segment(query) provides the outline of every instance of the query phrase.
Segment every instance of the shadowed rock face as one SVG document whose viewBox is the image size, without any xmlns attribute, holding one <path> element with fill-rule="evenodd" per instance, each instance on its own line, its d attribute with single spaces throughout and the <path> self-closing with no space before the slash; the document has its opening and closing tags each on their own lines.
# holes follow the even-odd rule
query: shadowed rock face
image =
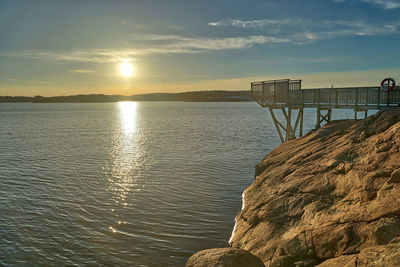
<svg viewBox="0 0 400 267">
<path fill-rule="evenodd" d="M 249 252 L 241 249 L 235 248 L 217 248 L 213 249 L 209 249 L 198 252 L 190 257 L 187 262 L 186 267 L 245 267 L 264 267 L 263 263 L 260 259 L 253 255 Z"/>
<path fill-rule="evenodd" d="M 230 246 L 247 250 L 262 259 L 266 266 L 334 266 L 381 266 L 386 260 L 390 266 L 395 265 L 400 266 L 400 244 L 392 240 L 400 235 L 400 109 L 391 109 L 359 121 L 349 120 L 333 122 L 318 130 L 314 130 L 302 138 L 284 143 L 269 154 L 256 166 L 256 178 L 252 185 L 244 191 L 244 208 L 236 217 L 237 224 Z"/>
</svg>

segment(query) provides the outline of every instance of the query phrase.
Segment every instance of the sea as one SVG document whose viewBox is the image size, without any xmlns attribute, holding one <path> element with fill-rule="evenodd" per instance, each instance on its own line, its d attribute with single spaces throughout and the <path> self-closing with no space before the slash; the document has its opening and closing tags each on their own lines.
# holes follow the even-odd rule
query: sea
<svg viewBox="0 0 400 267">
<path fill-rule="evenodd" d="M 0 266 L 183 266 L 192 254 L 203 249 L 227 246 L 235 223 L 234 218 L 241 209 L 243 190 L 254 181 L 255 166 L 269 152 L 279 145 L 280 141 L 267 109 L 263 109 L 254 102 L 117 102 L 107 103 L 0 103 Z M 316 122 L 316 110 L 306 109 L 304 119 L 304 132 L 314 129 Z M 353 118 L 353 111 L 335 109 L 333 113 L 334 119 Z"/>
</svg>

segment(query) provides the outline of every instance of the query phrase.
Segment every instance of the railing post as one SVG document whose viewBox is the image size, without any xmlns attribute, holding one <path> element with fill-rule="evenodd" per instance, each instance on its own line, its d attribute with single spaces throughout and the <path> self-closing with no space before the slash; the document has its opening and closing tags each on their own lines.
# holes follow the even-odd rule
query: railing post
<svg viewBox="0 0 400 267">
<path fill-rule="evenodd" d="M 338 106 L 338 90 L 340 89 L 336 88 L 336 109 Z"/>
<path fill-rule="evenodd" d="M 378 93 L 377 98 L 378 102 L 377 100 L 378 103 L 377 104 L 378 109 L 380 109 L 380 89 L 378 86 L 377 95 Z"/>
<path fill-rule="evenodd" d="M 313 90 L 313 104 L 317 103 L 316 102 L 316 90 Z"/>
<path fill-rule="evenodd" d="M 331 105 L 331 89 L 328 89 L 328 104 Z"/>
<path fill-rule="evenodd" d="M 355 91 L 355 109 L 358 110 L 358 88 L 356 88 Z"/>
<path fill-rule="evenodd" d="M 321 102 L 320 95 L 320 89 L 318 89 L 318 106 L 320 106 L 320 100 Z"/>
</svg>

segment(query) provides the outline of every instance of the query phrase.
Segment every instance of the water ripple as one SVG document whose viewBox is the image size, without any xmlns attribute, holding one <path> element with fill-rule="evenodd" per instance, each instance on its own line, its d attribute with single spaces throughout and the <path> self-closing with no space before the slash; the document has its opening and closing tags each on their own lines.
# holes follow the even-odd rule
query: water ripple
<svg viewBox="0 0 400 267">
<path fill-rule="evenodd" d="M 268 116 L 254 103 L 235 103 L 125 102 L 98 104 L 45 104 L 13 103 L 0 105 L 0 145 L 1 149 L 0 166 L 0 265 L 35 265 L 158 266 L 183 266 L 192 253 L 205 248 L 226 246 L 234 224 L 234 217 L 241 207 L 241 191 L 252 182 L 254 175 L 254 165 L 279 142 Z M 305 123 L 309 130 L 315 122 L 311 120 Z M 316 117 L 309 114 L 306 118 Z"/>
</svg>

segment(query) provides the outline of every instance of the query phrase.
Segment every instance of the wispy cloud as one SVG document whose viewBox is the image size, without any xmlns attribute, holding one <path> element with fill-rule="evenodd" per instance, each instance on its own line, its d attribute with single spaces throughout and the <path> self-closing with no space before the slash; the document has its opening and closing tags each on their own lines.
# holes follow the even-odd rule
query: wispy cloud
<svg viewBox="0 0 400 267">
<path fill-rule="evenodd" d="M 132 60 L 151 55 L 174 54 L 180 54 L 201 53 L 209 51 L 230 50 L 249 48 L 255 45 L 285 43 L 290 42 L 288 38 L 283 38 L 260 35 L 255 35 L 243 37 L 214 38 L 196 37 L 190 37 L 171 35 L 142 35 L 133 49 L 98 49 L 80 50 L 58 51 L 29 50 L 9 52 L 0 54 L 3 56 L 24 57 L 43 60 L 64 61 L 86 62 L 99 63 L 119 62 L 127 59 Z M 84 73 L 88 73 L 87 70 L 76 70 L 72 72 Z"/>
<path fill-rule="evenodd" d="M 74 70 L 69 70 L 69 72 L 74 73 L 87 74 L 91 74 L 96 72 L 95 70 L 83 69 L 72 69 Z"/>
<path fill-rule="evenodd" d="M 283 19 L 285 20 L 273 20 L 269 19 L 253 20 L 244 21 L 239 19 L 226 19 L 221 21 L 213 22 L 208 23 L 209 26 L 235 26 L 245 28 L 260 28 L 268 26 L 272 26 L 283 25 L 291 24 L 292 22 L 289 20 Z"/>
<path fill-rule="evenodd" d="M 0 53 L 0 56 L 13 57 L 22 57 L 40 60 L 103 63 L 119 62 L 127 59 L 132 61 L 139 60 L 144 57 L 157 55 L 202 53 L 215 51 L 247 49 L 258 45 L 291 44 L 303 45 L 321 40 L 350 36 L 373 36 L 396 35 L 400 34 L 400 22 L 374 24 L 361 20 L 331 20 L 315 21 L 307 19 L 288 19 L 276 20 L 266 19 L 252 20 L 226 19 L 219 21 L 207 23 L 212 27 L 234 27 L 242 29 L 248 29 L 253 35 L 248 35 L 242 30 L 235 37 L 216 37 L 212 38 L 197 36 L 140 34 L 131 36 L 132 40 L 131 48 L 115 49 L 86 49 L 64 50 L 30 50 L 6 52 Z M 74 69 L 69 72 L 87 74 L 95 72 L 93 70 L 81 69 Z"/>
<path fill-rule="evenodd" d="M 207 23 L 208 25 L 216 27 L 221 26 L 226 26 L 244 28 L 249 28 L 271 33 L 276 38 L 281 38 L 287 40 L 292 43 L 299 44 L 304 44 L 314 42 L 319 40 L 344 36 L 378 36 L 394 34 L 399 34 L 399 22 L 388 24 L 370 24 L 364 21 L 358 20 L 330 20 L 316 21 L 305 19 L 296 19 L 290 20 L 286 19 L 280 20 L 249 20 L 245 21 L 237 19 L 227 19 L 220 21 Z"/>
<path fill-rule="evenodd" d="M 358 1 L 371 4 L 380 6 L 387 10 L 396 9 L 400 8 L 400 2 L 396 0 L 358 0 Z M 349 0 L 334 0 L 334 2 L 340 3 L 349 2 Z"/>
<path fill-rule="evenodd" d="M 400 8 L 400 3 L 399 1 L 385 0 L 361 0 L 364 2 L 382 6 L 386 9 L 390 10 L 391 9 L 396 9 Z"/>
</svg>

